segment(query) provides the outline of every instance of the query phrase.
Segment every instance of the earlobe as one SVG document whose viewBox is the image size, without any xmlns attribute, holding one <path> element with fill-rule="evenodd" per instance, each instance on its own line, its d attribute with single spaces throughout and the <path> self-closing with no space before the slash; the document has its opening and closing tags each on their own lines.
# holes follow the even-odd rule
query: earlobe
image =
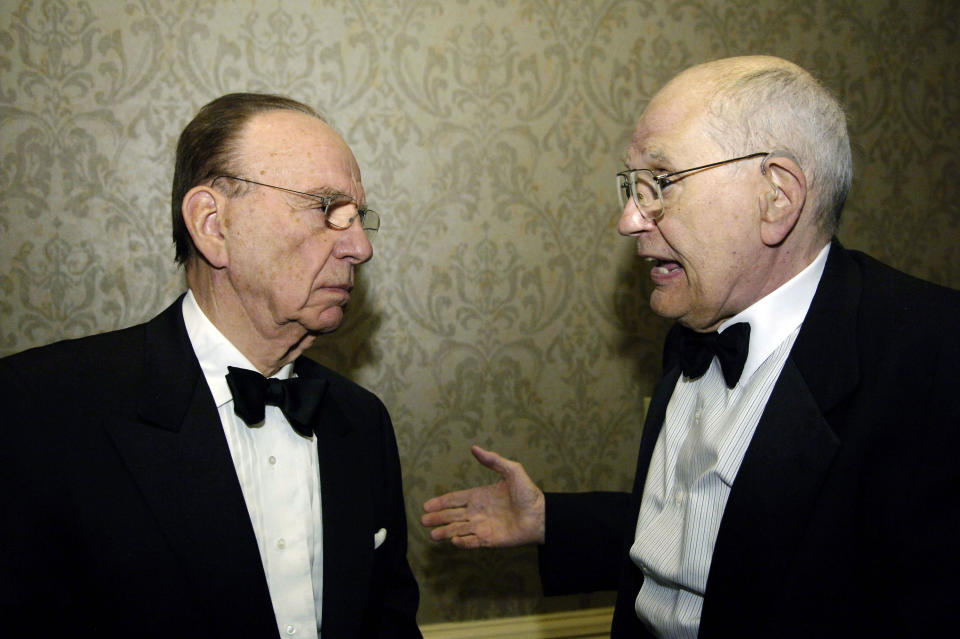
<svg viewBox="0 0 960 639">
<path fill-rule="evenodd" d="M 761 202 L 761 236 L 764 243 L 769 246 L 780 245 L 800 222 L 807 195 L 806 178 L 798 162 L 788 153 L 771 153 L 765 160 L 762 167 L 765 179 L 769 185 L 769 190 L 765 192 Z"/>
<path fill-rule="evenodd" d="M 228 259 L 222 225 L 223 196 L 207 186 L 196 186 L 185 194 L 181 208 L 184 222 L 197 250 L 209 264 L 215 268 L 224 268 L 228 263 Z"/>
</svg>

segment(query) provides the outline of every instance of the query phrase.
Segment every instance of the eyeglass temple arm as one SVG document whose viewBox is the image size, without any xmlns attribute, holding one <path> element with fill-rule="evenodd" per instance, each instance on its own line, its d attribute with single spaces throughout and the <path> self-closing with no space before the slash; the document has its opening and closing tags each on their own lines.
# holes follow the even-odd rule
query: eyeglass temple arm
<svg viewBox="0 0 960 639">
<path fill-rule="evenodd" d="M 668 185 L 672 182 L 669 178 L 691 172 L 704 170 L 718 166 L 764 155 L 770 156 L 772 152 L 758 152 L 747 155 L 720 161 L 675 172 L 654 176 L 655 180 L 662 186 Z"/>
<path fill-rule="evenodd" d="M 767 172 L 767 164 L 771 158 L 778 156 L 788 159 L 795 163 L 802 171 L 802 167 L 798 159 L 793 154 L 788 151 L 782 150 L 778 150 L 767 153 L 766 156 L 761 163 L 761 173 L 766 176 Z"/>
</svg>

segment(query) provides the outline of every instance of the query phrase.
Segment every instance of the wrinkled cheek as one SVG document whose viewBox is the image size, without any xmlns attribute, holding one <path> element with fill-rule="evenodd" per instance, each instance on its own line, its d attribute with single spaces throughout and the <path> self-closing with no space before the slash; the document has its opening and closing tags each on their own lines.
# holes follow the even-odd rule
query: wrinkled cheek
<svg viewBox="0 0 960 639">
<path fill-rule="evenodd" d="M 688 305 L 693 310 L 701 309 L 706 304 L 708 304 L 710 284 L 703 279 L 695 276 L 688 281 L 687 289 Z"/>
<path fill-rule="evenodd" d="M 288 251 L 278 251 L 270 262 L 264 265 L 264 276 L 274 287 L 276 294 L 281 295 L 290 303 L 305 303 L 311 289 L 311 283 L 307 273 L 307 268 L 301 261 L 295 258 L 297 254 L 292 246 Z"/>
</svg>

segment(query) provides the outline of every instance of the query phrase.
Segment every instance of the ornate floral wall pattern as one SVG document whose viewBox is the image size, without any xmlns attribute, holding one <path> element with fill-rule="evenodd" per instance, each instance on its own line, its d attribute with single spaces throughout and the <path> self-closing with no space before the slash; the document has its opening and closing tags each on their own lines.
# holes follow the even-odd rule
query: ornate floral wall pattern
<svg viewBox="0 0 960 639">
<path fill-rule="evenodd" d="M 467 553 L 432 545 L 416 523 L 422 501 L 435 493 L 491 479 L 468 458 L 473 441 L 524 460 L 533 477 L 552 489 L 621 489 L 630 486 L 646 397 L 658 375 L 661 341 L 668 326 L 647 308 L 648 285 L 630 242 L 616 235 L 616 198 L 611 187 L 633 124 L 652 92 L 682 67 L 719 56 L 767 52 L 787 57 L 814 71 L 848 106 L 857 172 L 840 239 L 913 274 L 960 287 L 960 209 L 960 4 L 947 0 L 819 0 L 791 5 L 771 0 L 320 0 L 309 1 L 11 0 L 0 5 L 0 353 L 144 321 L 173 300 L 185 284 L 172 259 L 168 202 L 175 137 L 200 105 L 227 91 L 258 90 L 288 94 L 318 107 L 354 147 L 372 205 L 384 213 L 373 261 L 362 269 L 346 325 L 310 353 L 379 393 L 392 412 L 400 444 L 411 525 L 411 560 L 423 588 L 422 622 L 521 614 L 608 603 L 606 595 L 548 600 L 540 596 L 531 550 Z"/>
</svg>

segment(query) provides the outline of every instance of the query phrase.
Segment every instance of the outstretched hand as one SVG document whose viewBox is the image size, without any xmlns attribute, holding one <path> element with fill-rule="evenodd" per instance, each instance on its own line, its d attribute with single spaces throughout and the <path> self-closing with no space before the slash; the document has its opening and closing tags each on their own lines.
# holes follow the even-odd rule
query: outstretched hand
<svg viewBox="0 0 960 639">
<path fill-rule="evenodd" d="M 482 465 L 498 473 L 501 478 L 494 484 L 448 493 L 428 500 L 423 506 L 425 513 L 420 521 L 425 527 L 432 527 L 430 538 L 435 541 L 449 539 L 453 545 L 461 548 L 504 547 L 545 542 L 545 505 L 543 493 L 533 482 L 519 463 L 502 457 L 495 453 L 473 445 L 471 452 Z"/>
</svg>

